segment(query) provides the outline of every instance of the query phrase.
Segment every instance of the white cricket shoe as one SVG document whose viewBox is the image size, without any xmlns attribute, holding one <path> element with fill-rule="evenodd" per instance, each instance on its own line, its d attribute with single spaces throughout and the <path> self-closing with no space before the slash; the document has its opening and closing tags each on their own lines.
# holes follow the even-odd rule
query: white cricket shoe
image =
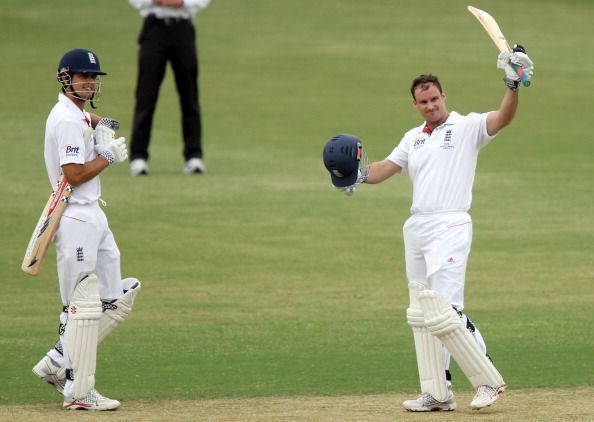
<svg viewBox="0 0 594 422">
<path fill-rule="evenodd" d="M 508 385 L 504 384 L 498 387 L 494 387 L 487 385 L 483 385 L 478 387 L 477 391 L 473 399 L 470 404 L 470 408 L 474 410 L 479 410 L 483 408 L 487 407 L 491 405 L 498 400 L 499 394 L 503 392 Z"/>
<path fill-rule="evenodd" d="M 114 410 L 121 406 L 119 401 L 110 399 L 101 395 L 96 389 L 91 389 L 83 399 L 66 399 L 63 404 L 63 410 L 94 410 L 99 411 Z"/>
<path fill-rule="evenodd" d="M 435 399 L 431 394 L 427 393 L 422 393 L 417 399 L 413 400 L 407 400 L 403 402 L 403 405 L 407 410 L 415 412 L 444 411 L 454 411 L 457 407 L 454 395 L 451 393 L 446 401 L 441 402 Z"/>
<path fill-rule="evenodd" d="M 131 176 L 147 175 L 148 173 L 148 165 L 146 160 L 142 159 L 135 159 L 131 161 L 130 168 L 130 172 Z"/>
<path fill-rule="evenodd" d="M 186 163 L 184 167 L 184 173 L 188 174 L 199 173 L 206 173 L 206 168 L 203 162 L 200 158 L 190 158 Z"/>
<path fill-rule="evenodd" d="M 41 379 L 51 385 L 61 394 L 63 393 L 66 381 L 65 375 L 65 371 L 59 371 L 61 368 L 53 359 L 46 355 L 33 367 L 32 372 Z M 59 372 L 61 372 L 60 376 Z"/>
</svg>

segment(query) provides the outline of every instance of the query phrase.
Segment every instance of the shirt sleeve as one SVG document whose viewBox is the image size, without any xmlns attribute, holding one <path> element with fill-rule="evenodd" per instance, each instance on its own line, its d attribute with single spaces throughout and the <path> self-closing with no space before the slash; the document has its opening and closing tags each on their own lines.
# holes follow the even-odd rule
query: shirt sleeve
<svg viewBox="0 0 594 422">
<path fill-rule="evenodd" d="M 80 127 L 76 122 L 68 121 L 64 121 L 59 123 L 56 129 L 57 146 L 59 150 L 59 156 L 60 166 L 67 164 L 85 164 L 85 146 L 83 137 L 80 131 Z"/>
<path fill-rule="evenodd" d="M 497 134 L 493 135 L 489 135 L 487 131 L 487 117 L 489 113 L 470 113 L 468 116 L 477 128 L 477 145 L 478 149 L 481 149 L 487 145 L 495 138 Z"/>
<path fill-rule="evenodd" d="M 189 10 L 194 14 L 203 9 L 209 4 L 211 0 L 184 0 L 183 7 Z M 129 0 L 129 4 L 138 10 L 142 10 L 154 8 L 158 7 L 153 2 L 153 0 Z"/>
</svg>

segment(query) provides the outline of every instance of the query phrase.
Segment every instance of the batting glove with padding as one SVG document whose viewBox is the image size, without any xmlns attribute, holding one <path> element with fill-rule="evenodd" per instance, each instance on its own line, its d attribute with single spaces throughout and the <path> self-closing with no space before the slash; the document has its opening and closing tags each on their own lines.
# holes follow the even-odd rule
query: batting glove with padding
<svg viewBox="0 0 594 422">
<path fill-rule="evenodd" d="M 94 148 L 98 155 L 102 156 L 108 160 L 108 164 L 112 164 L 122 162 L 128 158 L 128 154 L 126 145 L 126 141 L 124 137 L 120 137 L 112 140 L 106 144 L 96 144 Z"/>
<path fill-rule="evenodd" d="M 506 86 L 510 89 L 515 90 L 519 88 L 521 79 L 512 66 L 512 64 L 523 68 L 524 73 L 531 77 L 534 72 L 534 66 L 532 60 L 527 56 L 525 48 L 521 45 L 515 44 L 511 53 L 507 51 L 501 52 L 497 60 L 497 67 L 505 71 L 505 76 L 503 80 Z"/>
<path fill-rule="evenodd" d="M 115 137 L 115 131 L 105 126 L 101 126 L 97 125 L 96 129 L 94 131 L 93 136 L 95 140 L 95 145 L 105 145 L 112 141 Z"/>
<path fill-rule="evenodd" d="M 524 47 L 519 44 L 515 44 L 512 51 L 510 58 L 511 63 L 523 67 L 524 71 L 528 76 L 532 77 L 534 72 L 534 65 L 532 61 L 528 56 Z"/>
<path fill-rule="evenodd" d="M 367 180 L 369 172 L 369 166 L 364 168 L 358 168 L 357 178 L 354 184 L 344 187 L 337 186 L 333 185 L 336 189 L 348 196 L 351 196 L 355 192 L 358 185 L 365 182 Z"/>
<path fill-rule="evenodd" d="M 100 119 L 94 131 L 94 138 L 96 144 L 105 145 L 112 141 L 115 137 L 115 130 L 118 130 L 120 125 L 119 122 L 113 119 L 108 118 L 104 118 L 106 117 Z"/>
</svg>

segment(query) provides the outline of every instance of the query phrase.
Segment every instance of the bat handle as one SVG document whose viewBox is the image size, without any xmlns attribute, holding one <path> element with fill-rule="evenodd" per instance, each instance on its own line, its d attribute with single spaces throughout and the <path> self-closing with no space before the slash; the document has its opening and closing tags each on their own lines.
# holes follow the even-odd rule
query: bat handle
<svg viewBox="0 0 594 422">
<path fill-rule="evenodd" d="M 529 75 L 525 73 L 523 67 L 520 66 L 512 63 L 511 65 L 514 70 L 520 78 L 522 82 L 523 85 L 527 87 L 531 85 L 531 80 Z"/>
</svg>

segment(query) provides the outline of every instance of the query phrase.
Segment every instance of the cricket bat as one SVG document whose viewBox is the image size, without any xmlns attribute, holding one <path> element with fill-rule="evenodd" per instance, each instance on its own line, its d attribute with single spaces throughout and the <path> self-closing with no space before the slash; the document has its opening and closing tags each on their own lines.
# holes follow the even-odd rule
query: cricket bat
<svg viewBox="0 0 594 422">
<path fill-rule="evenodd" d="M 51 194 L 44 208 L 32 234 L 22 262 L 22 270 L 26 273 L 34 276 L 39 274 L 43 261 L 49 246 L 50 241 L 58 227 L 60 219 L 67 205 L 73 189 L 62 174 L 55 189 Z"/>
<path fill-rule="evenodd" d="M 469 5 L 467 8 L 470 13 L 474 15 L 484 28 L 500 52 L 507 51 L 511 52 L 512 50 L 495 19 L 489 13 Z M 515 64 L 511 63 L 512 66 L 520 78 L 524 86 L 530 86 L 531 82 L 529 75 L 525 73 L 523 68 Z"/>
</svg>

